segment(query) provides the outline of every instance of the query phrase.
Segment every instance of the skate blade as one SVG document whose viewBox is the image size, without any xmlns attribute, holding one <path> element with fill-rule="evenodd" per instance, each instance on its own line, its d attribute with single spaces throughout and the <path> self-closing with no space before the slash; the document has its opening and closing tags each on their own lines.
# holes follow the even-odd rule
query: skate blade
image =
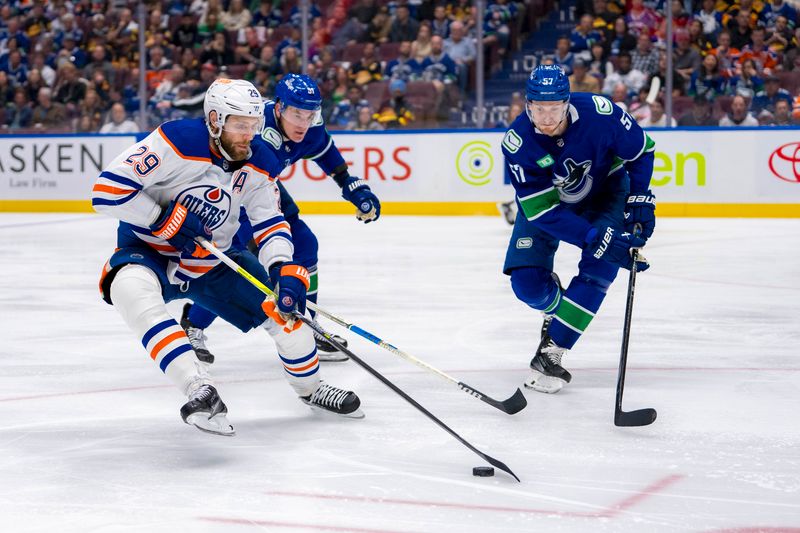
<svg viewBox="0 0 800 533">
<path fill-rule="evenodd" d="M 310 407 L 312 411 L 322 413 L 326 415 L 346 418 L 357 419 L 361 419 L 365 418 L 364 412 L 359 408 L 354 411 L 350 413 L 337 413 L 323 408 L 306 401 L 301 398 L 301 401 Z"/>
<path fill-rule="evenodd" d="M 531 370 L 531 375 L 528 380 L 524 383 L 524 387 L 539 392 L 551 394 L 554 394 L 560 391 L 565 386 L 566 381 L 560 378 L 546 375 L 534 370 Z"/>
<path fill-rule="evenodd" d="M 206 413 L 199 412 L 189 415 L 186 420 L 186 423 L 194 426 L 198 429 L 204 432 L 224 436 L 235 436 L 235 430 L 228 420 L 225 414 L 218 414 L 210 418 L 208 418 Z"/>
<path fill-rule="evenodd" d="M 318 351 L 317 354 L 320 362 L 344 362 L 350 359 L 347 355 L 341 352 L 326 352 Z"/>
</svg>

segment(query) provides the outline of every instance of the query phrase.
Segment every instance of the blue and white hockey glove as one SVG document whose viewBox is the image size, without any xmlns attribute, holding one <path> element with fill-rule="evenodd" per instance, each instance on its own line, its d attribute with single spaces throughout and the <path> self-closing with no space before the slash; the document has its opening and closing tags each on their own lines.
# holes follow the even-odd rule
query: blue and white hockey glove
<svg viewBox="0 0 800 533">
<path fill-rule="evenodd" d="M 378 219 L 380 215 L 380 201 L 370 188 L 365 181 L 349 175 L 344 181 L 342 189 L 342 197 L 353 204 L 357 207 L 356 217 L 363 222 L 368 223 Z"/>
<path fill-rule="evenodd" d="M 291 315 L 296 308 L 300 313 L 305 313 L 307 291 L 310 286 L 310 275 L 307 269 L 301 265 L 291 262 L 287 262 L 273 266 L 270 270 L 270 279 L 277 297 L 277 301 L 269 298 L 262 303 L 262 308 L 267 316 L 283 327 L 285 332 L 290 333 L 299 328 L 302 322 L 295 320 Z"/>
<path fill-rule="evenodd" d="M 200 257 L 205 257 L 209 255 L 207 251 L 194 241 L 198 237 L 202 237 L 211 242 L 212 236 L 211 230 L 207 228 L 199 217 L 190 211 L 183 205 L 172 200 L 162 214 L 150 227 L 154 236 L 164 239 L 177 250 Z"/>
<path fill-rule="evenodd" d="M 585 240 L 586 244 L 585 249 L 591 253 L 596 259 L 601 259 L 628 270 L 632 269 L 633 263 L 632 250 L 640 248 L 647 242 L 642 238 L 626 232 L 621 233 L 610 226 L 599 231 L 594 227 L 588 232 Z M 637 271 L 643 271 L 649 269 L 649 263 L 639 254 L 637 262 Z"/>
<path fill-rule="evenodd" d="M 654 210 L 656 206 L 655 197 L 650 189 L 643 194 L 632 194 L 627 198 L 624 216 L 625 226 L 626 231 L 633 233 L 636 224 L 641 225 L 641 231 L 640 236 L 646 240 L 652 236 L 656 222 Z"/>
</svg>

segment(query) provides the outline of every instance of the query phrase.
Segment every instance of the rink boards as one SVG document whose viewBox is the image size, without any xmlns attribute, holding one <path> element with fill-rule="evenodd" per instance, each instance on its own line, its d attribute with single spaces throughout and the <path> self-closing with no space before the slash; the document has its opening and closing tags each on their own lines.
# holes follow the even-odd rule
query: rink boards
<svg viewBox="0 0 800 533">
<path fill-rule="evenodd" d="M 711 129 L 654 129 L 647 131 L 657 144 L 652 188 L 658 199 L 658 213 L 662 216 L 755 217 L 800 217 L 800 128 L 715 128 Z M 351 174 L 365 178 L 381 199 L 386 214 L 421 215 L 496 215 L 496 202 L 511 200 L 513 193 L 500 148 L 504 132 L 499 130 L 439 130 L 435 131 L 335 132 L 333 138 L 351 168 Z M 131 135 L 56 135 L 24 136 L 0 135 L 0 212 L 91 212 L 88 198 L 97 173 L 138 137 Z M 286 169 L 280 177 L 305 213 L 327 214 L 352 213 L 352 206 L 340 199 L 338 187 L 311 161 L 305 159 Z"/>
</svg>

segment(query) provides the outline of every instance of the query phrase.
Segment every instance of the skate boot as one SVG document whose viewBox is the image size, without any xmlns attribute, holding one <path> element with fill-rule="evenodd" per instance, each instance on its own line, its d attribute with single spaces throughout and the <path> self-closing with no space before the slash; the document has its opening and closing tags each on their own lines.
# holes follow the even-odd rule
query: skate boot
<svg viewBox="0 0 800 533">
<path fill-rule="evenodd" d="M 317 349 L 317 353 L 318 357 L 321 362 L 341 362 L 349 360 L 349 357 L 335 347 L 324 337 L 312 329 Z M 330 334 L 335 341 L 347 349 L 348 344 L 347 340 L 337 335 Z M 315 320 L 315 324 L 319 325 Z"/>
<path fill-rule="evenodd" d="M 516 219 L 517 213 L 517 209 L 516 202 L 512 200 L 508 202 L 498 202 L 497 205 L 498 209 L 503 217 L 509 225 L 514 225 Z"/>
<path fill-rule="evenodd" d="M 229 436 L 235 435 L 235 430 L 227 419 L 227 408 L 219 396 L 214 386 L 210 385 L 202 385 L 189 395 L 189 401 L 181 407 L 180 413 L 185 423 L 193 425 L 202 431 L 218 435 Z"/>
<path fill-rule="evenodd" d="M 210 353 L 205 344 L 207 338 L 204 334 L 204 330 L 196 327 L 192 324 L 187 315 L 192 305 L 188 303 L 184 305 L 180 325 L 185 331 L 198 359 L 207 364 L 213 364 L 215 359 L 214 355 Z"/>
<path fill-rule="evenodd" d="M 323 381 L 320 381 L 318 388 L 313 394 L 300 398 L 304 403 L 316 409 L 350 418 L 364 418 L 364 414 L 360 409 L 360 400 L 354 392 L 345 390 L 329 385 Z"/>
<path fill-rule="evenodd" d="M 530 364 L 531 374 L 524 386 L 539 392 L 548 393 L 556 393 L 562 389 L 566 383 L 571 382 L 571 374 L 561 366 L 561 359 L 568 350 L 559 346 L 546 334 L 541 341 L 536 353 Z"/>
</svg>

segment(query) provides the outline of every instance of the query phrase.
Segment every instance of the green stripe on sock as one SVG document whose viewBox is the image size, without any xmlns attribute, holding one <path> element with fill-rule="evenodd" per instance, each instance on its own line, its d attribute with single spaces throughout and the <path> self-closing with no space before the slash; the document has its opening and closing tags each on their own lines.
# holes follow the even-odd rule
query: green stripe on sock
<svg viewBox="0 0 800 533">
<path fill-rule="evenodd" d="M 555 315 L 563 322 L 582 332 L 584 332 L 593 318 L 593 315 L 579 308 L 574 304 L 565 298 L 562 298 L 561 303 Z"/>
<path fill-rule="evenodd" d="M 558 204 L 560 200 L 558 193 L 553 187 L 542 192 L 519 199 L 523 212 L 528 220 L 536 219 L 540 214 Z"/>
<path fill-rule="evenodd" d="M 308 290 L 307 293 L 316 293 L 318 289 L 318 274 L 315 272 L 310 274 L 310 285 Z"/>
<path fill-rule="evenodd" d="M 544 313 L 548 314 L 552 313 L 555 308 L 559 305 L 561 298 L 561 292 L 562 291 L 558 290 L 554 299 L 552 303 L 543 311 Z"/>
</svg>

